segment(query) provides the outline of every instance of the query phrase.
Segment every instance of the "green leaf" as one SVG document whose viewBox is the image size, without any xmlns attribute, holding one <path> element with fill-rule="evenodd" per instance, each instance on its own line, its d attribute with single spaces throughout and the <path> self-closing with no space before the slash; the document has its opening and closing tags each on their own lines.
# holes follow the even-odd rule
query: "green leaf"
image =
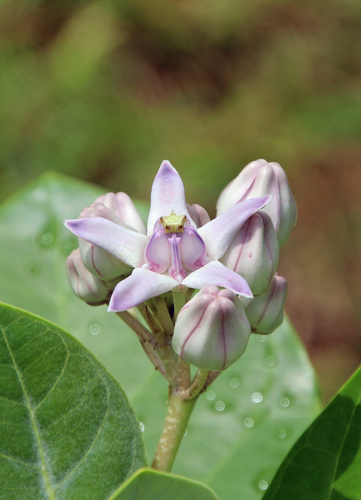
<svg viewBox="0 0 361 500">
<path fill-rule="evenodd" d="M 268 491 L 264 497 L 264 500 L 314 500 L 360 500 L 361 494 L 361 367 L 351 378 L 315 421 L 310 426 L 296 443 L 287 456 L 278 471 Z"/>
<path fill-rule="evenodd" d="M 193 481 L 183 477 L 157 471 L 150 469 L 140 469 L 119 488 L 108 500 L 218 500 L 218 498 L 212 490 L 205 485 L 197 481 Z"/>
<path fill-rule="evenodd" d="M 144 449 L 138 423 L 122 389 L 97 360 L 77 341 L 64 331 L 52 324 L 24 311 L 0 304 L 0 473 L 1 497 L 8 500 L 89 500 L 104 500 L 136 470 L 146 464 Z"/>
<path fill-rule="evenodd" d="M 0 299 L 46 317 L 74 334 L 110 371 L 122 384 L 141 423 L 148 456 L 151 461 L 159 438 L 166 412 L 167 384 L 146 358 L 135 336 L 116 315 L 107 313 L 105 306 L 91 307 L 79 300 L 70 289 L 64 272 L 66 256 L 76 244 L 76 239 L 62 225 L 63 219 L 77 217 L 82 208 L 92 203 L 103 192 L 93 187 L 52 173 L 41 178 L 0 208 L 0 251 L 3 257 L 0 263 Z M 174 472 L 205 482 L 215 490 L 222 500 L 235 500 L 241 490 L 246 500 L 258 500 L 289 449 L 319 411 L 319 401 L 313 372 L 305 352 L 288 321 L 271 336 L 252 336 L 245 355 L 216 380 L 208 392 L 200 397 L 191 420 L 174 467 Z"/>
</svg>

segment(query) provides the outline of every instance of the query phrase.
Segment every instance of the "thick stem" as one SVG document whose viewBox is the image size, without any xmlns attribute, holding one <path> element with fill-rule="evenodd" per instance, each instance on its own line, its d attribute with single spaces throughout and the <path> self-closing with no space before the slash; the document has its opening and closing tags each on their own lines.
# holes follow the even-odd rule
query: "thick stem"
<svg viewBox="0 0 361 500">
<path fill-rule="evenodd" d="M 170 472 L 186 430 L 186 428 L 196 402 L 197 398 L 187 401 L 182 400 L 178 391 L 176 394 L 172 393 L 169 400 L 168 409 L 165 422 L 158 446 L 153 460 L 152 467 L 161 471 Z"/>
</svg>

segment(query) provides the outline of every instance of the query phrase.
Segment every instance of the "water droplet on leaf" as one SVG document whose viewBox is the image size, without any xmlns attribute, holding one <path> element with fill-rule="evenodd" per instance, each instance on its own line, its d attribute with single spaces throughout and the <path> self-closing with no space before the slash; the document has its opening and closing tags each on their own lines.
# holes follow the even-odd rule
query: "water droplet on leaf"
<svg viewBox="0 0 361 500">
<path fill-rule="evenodd" d="M 66 254 L 66 255 L 70 255 L 72 251 L 76 248 L 75 244 L 71 242 L 67 243 L 64 247 L 64 250 Z"/>
<path fill-rule="evenodd" d="M 262 334 L 258 335 L 257 334 L 257 339 L 259 342 L 263 342 L 265 341 L 267 337 L 266 335 L 260 335 Z"/>
<path fill-rule="evenodd" d="M 30 265 L 26 267 L 25 272 L 27 276 L 32 278 L 38 275 L 38 271 L 37 267 L 33 265 Z"/>
<path fill-rule="evenodd" d="M 285 397 L 282 397 L 280 400 L 280 405 L 283 407 L 288 407 L 290 403 L 290 402 L 289 398 Z"/>
<path fill-rule="evenodd" d="M 206 392 L 206 399 L 210 401 L 213 401 L 215 399 L 216 395 L 216 393 L 212 390 L 210 390 Z"/>
<path fill-rule="evenodd" d="M 273 366 L 275 363 L 275 358 L 272 356 L 267 356 L 266 360 L 266 364 L 269 366 Z"/>
<path fill-rule="evenodd" d="M 263 480 L 260 480 L 258 483 L 258 485 L 259 489 L 264 490 L 265 490 L 268 488 L 268 484 L 267 481 Z"/>
<path fill-rule="evenodd" d="M 251 397 L 252 402 L 256 403 L 260 403 L 263 399 L 263 395 L 259 392 L 254 392 Z"/>
<path fill-rule="evenodd" d="M 238 388 L 239 386 L 239 380 L 235 377 L 230 380 L 229 384 L 231 388 Z"/>
<path fill-rule="evenodd" d="M 287 434 L 285 429 L 278 429 L 276 434 L 279 439 L 283 439 L 285 438 Z"/>
<path fill-rule="evenodd" d="M 42 236 L 41 240 L 42 244 L 46 246 L 49 246 L 53 244 L 54 238 L 52 234 L 50 233 L 46 233 Z"/>
<path fill-rule="evenodd" d="M 243 423 L 245 427 L 250 428 L 254 425 L 254 422 L 252 418 L 250 417 L 248 417 L 244 419 Z"/>
<path fill-rule="evenodd" d="M 95 323 L 93 324 L 91 324 L 89 328 L 89 332 L 93 335 L 98 335 L 100 333 L 101 329 L 100 325 Z"/>
<path fill-rule="evenodd" d="M 215 409 L 218 411 L 223 411 L 225 408 L 225 403 L 222 401 L 217 401 L 215 404 Z"/>
</svg>

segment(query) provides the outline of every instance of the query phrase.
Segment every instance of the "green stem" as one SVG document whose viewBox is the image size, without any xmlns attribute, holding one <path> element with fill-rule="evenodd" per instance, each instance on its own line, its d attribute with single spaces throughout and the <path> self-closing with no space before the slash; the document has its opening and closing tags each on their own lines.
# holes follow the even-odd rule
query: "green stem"
<svg viewBox="0 0 361 500">
<path fill-rule="evenodd" d="M 181 292 L 175 291 L 173 290 L 172 292 L 174 308 L 174 322 L 175 322 L 178 316 L 178 314 L 181 308 L 185 305 L 186 301 L 185 291 Z"/>
<path fill-rule="evenodd" d="M 183 400 L 189 400 L 199 395 L 202 390 L 203 389 L 210 371 L 210 370 L 199 369 L 193 381 L 191 386 L 186 390 L 182 396 Z"/>
<path fill-rule="evenodd" d="M 165 422 L 158 446 L 152 464 L 152 468 L 170 473 L 179 448 L 185 433 L 188 422 L 196 402 L 197 398 L 187 401 L 183 401 L 179 392 L 175 394 L 172 393 L 169 400 L 168 409 Z"/>
</svg>

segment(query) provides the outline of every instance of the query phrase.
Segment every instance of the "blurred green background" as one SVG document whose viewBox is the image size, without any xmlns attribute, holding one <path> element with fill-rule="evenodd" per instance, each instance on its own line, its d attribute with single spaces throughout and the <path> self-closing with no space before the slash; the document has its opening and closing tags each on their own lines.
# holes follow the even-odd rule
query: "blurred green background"
<svg viewBox="0 0 361 500">
<path fill-rule="evenodd" d="M 0 201 L 4 199 L 47 170 L 53 170 L 98 184 L 111 191 L 125 191 L 133 197 L 148 199 L 152 180 L 162 160 L 169 159 L 182 175 L 189 203 L 201 203 L 214 217 L 216 200 L 222 188 L 249 162 L 260 157 L 281 163 L 287 173 L 299 207 L 299 222 L 281 256 L 280 272 L 289 282 L 288 312 L 306 345 L 320 378 L 326 402 L 361 362 L 360 299 L 361 240 L 361 2 L 357 0 L 153 0 L 104 0 L 93 2 L 82 0 L 0 0 Z"/>
</svg>

